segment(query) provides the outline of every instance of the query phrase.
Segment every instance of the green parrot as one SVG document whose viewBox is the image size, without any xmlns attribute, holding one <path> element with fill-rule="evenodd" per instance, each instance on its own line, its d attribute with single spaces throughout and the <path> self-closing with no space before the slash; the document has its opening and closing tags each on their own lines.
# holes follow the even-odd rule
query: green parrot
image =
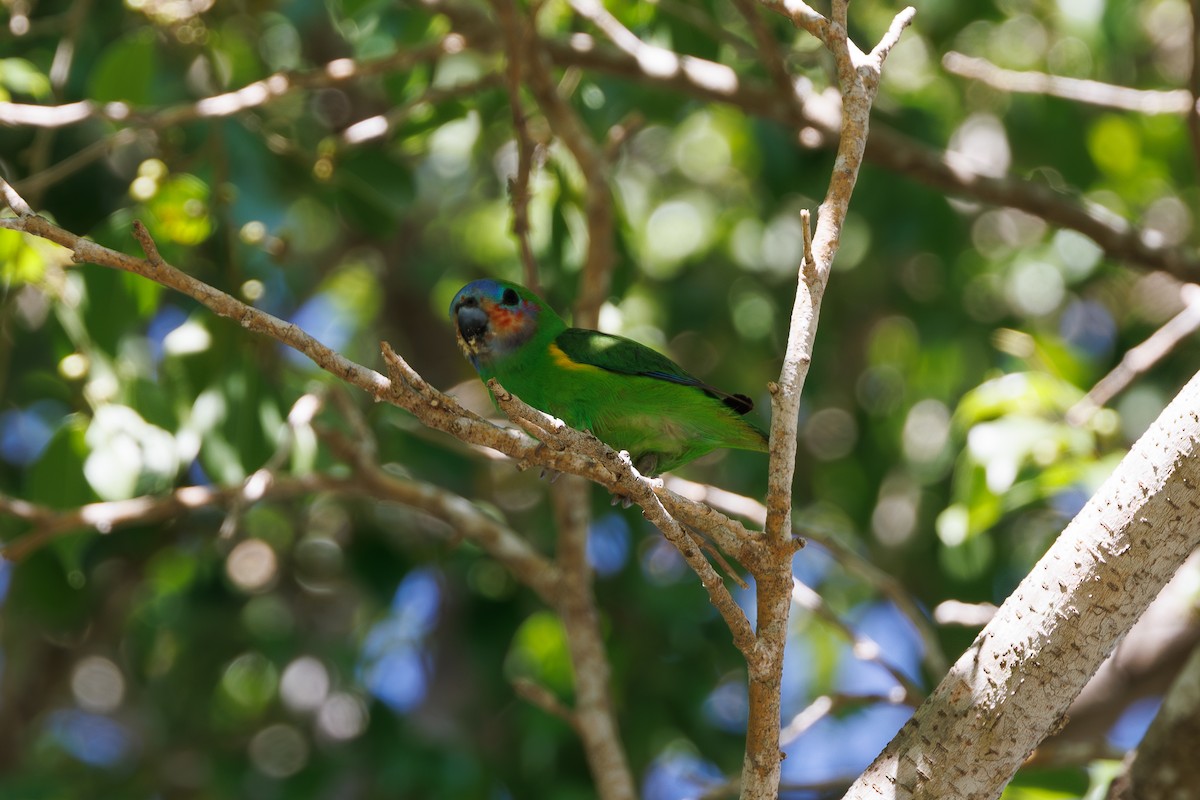
<svg viewBox="0 0 1200 800">
<path fill-rule="evenodd" d="M 493 378 L 528 404 L 558 418 L 575 428 L 589 431 L 616 450 L 626 450 L 643 475 L 669 471 L 720 447 L 767 451 L 768 439 L 763 430 L 743 417 L 754 405 L 746 395 L 725 393 L 697 379 L 662 354 L 629 339 L 592 330 L 569 328 L 561 317 L 529 289 L 514 283 L 485 279 L 469 283 L 456 294 L 450 308 L 459 346 L 485 382 Z"/>
</svg>

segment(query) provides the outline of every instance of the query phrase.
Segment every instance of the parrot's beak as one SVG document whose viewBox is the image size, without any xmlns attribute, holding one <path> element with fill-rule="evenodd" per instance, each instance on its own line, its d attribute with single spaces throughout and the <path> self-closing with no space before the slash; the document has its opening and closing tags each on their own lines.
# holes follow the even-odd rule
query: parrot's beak
<svg viewBox="0 0 1200 800">
<path fill-rule="evenodd" d="M 481 308 L 473 298 L 465 298 L 456 309 L 455 317 L 459 336 L 465 347 L 469 349 L 471 353 L 477 353 L 484 338 L 488 332 L 490 321 L 488 314 Z"/>
</svg>

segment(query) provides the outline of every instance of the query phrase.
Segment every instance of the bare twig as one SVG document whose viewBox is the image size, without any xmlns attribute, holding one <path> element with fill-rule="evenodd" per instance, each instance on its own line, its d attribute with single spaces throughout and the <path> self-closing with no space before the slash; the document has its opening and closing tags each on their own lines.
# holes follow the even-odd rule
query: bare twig
<svg viewBox="0 0 1200 800">
<path fill-rule="evenodd" d="M 473 542 L 549 603 L 556 602 L 561 578 L 557 567 L 535 551 L 513 531 L 500 524 L 465 499 L 432 484 L 395 478 L 378 467 L 358 460 L 361 454 L 356 446 L 334 433 L 323 437 L 356 468 L 354 477 L 346 478 L 316 473 L 300 477 L 282 476 L 263 486 L 258 500 L 279 500 L 319 492 L 374 498 L 410 506 L 450 525 L 460 536 Z M 129 525 L 143 525 L 175 517 L 184 512 L 209 506 L 228 506 L 244 496 L 243 486 L 226 487 L 198 486 L 182 487 L 168 494 L 88 504 L 71 510 L 59 510 L 0 495 L 0 511 L 30 522 L 33 530 L 2 546 L 3 558 L 17 562 L 60 536 L 91 529 L 104 535 Z"/>
<path fill-rule="evenodd" d="M 1197 104 L 1200 100 L 1200 0 L 1192 0 L 1189 4 L 1191 20 L 1191 64 L 1188 83 L 1189 102 L 1187 111 L 1188 117 L 1188 125 L 1192 148 L 1193 168 L 1200 172 L 1200 108 Z"/>
<path fill-rule="evenodd" d="M 0 193 L 2 193 L 7 204 L 20 218 L 29 218 L 34 216 L 34 212 L 29 205 L 19 193 L 2 177 L 0 177 Z"/>
<path fill-rule="evenodd" d="M 135 129 L 125 128 L 92 142 L 59 161 L 16 182 L 16 188 L 33 196 L 37 196 L 41 192 L 121 148 L 125 147 L 147 137 L 152 137 L 154 133 Z"/>
<path fill-rule="evenodd" d="M 488 72 L 475 80 L 468 80 L 446 87 L 432 86 L 418 96 L 390 109 L 386 113 L 367 117 L 349 125 L 337 135 L 335 141 L 342 148 L 351 148 L 384 138 L 415 113 L 432 105 L 474 95 L 501 84 L 499 76 Z"/>
<path fill-rule="evenodd" d="M 844 708 L 857 706 L 883 704 L 888 705 L 910 705 L 900 692 L 886 694 L 852 695 L 838 693 L 819 696 L 797 714 L 784 726 L 781 736 L 781 744 L 787 744 L 800 737 L 822 719 Z"/>
<path fill-rule="evenodd" d="M 873 639 L 857 632 L 831 609 L 820 595 L 810 587 L 797 579 L 793 579 L 792 600 L 798 605 L 811 612 L 840 633 L 852 643 L 852 652 L 855 658 L 875 664 L 885 670 L 897 682 L 899 693 L 896 702 L 904 702 L 914 706 L 925 696 L 923 690 L 898 668 L 883 658 L 882 649 Z"/>
<path fill-rule="evenodd" d="M 284 424 L 279 441 L 274 452 L 268 460 L 241 483 L 241 491 L 228 505 L 227 513 L 219 529 L 219 538 L 226 539 L 234 537 L 246 509 L 263 497 L 278 477 L 278 473 L 292 453 L 299 429 L 310 428 L 314 417 L 324 404 L 324 392 L 316 393 L 306 393 L 295 401 Z"/>
<path fill-rule="evenodd" d="M 935 620 L 941 625 L 956 625 L 966 627 L 982 627 L 991 621 L 998 609 L 994 604 L 985 602 L 977 603 L 971 603 L 955 600 L 941 601 L 934 609 L 933 614 Z"/>
<path fill-rule="evenodd" d="M 538 268 L 531 244 L 528 212 L 531 175 L 536 147 L 530 133 L 521 97 L 522 74 L 526 47 L 524 26 L 518 18 L 514 0 L 492 0 L 504 32 L 506 47 L 506 84 L 512 115 L 518 160 L 516 176 L 510 179 L 509 190 L 513 216 L 512 228 L 514 237 L 517 241 L 523 267 L 525 285 L 534 291 L 539 292 Z"/>
<path fill-rule="evenodd" d="M 547 688 L 533 681 L 522 678 L 515 678 L 510 682 L 517 695 L 546 712 L 563 720 L 575 730 L 579 732 L 579 720 L 575 713 L 565 705 Z"/>
<path fill-rule="evenodd" d="M 734 0 L 733 5 L 747 23 L 754 38 L 758 57 L 762 60 L 774 87 L 779 97 L 793 98 L 799 103 L 800 97 L 796 92 L 793 79 L 788 73 L 783 54 L 778 41 L 771 31 L 759 12 L 759 4 L 751 0 Z"/>
<path fill-rule="evenodd" d="M 1159 328 L 1145 340 L 1126 352 L 1119 363 L 1108 373 L 1082 398 L 1069 409 L 1066 415 L 1067 421 L 1073 425 L 1084 425 L 1094 414 L 1141 375 L 1145 373 L 1200 327 L 1200 284 L 1186 284 L 1180 287 L 1180 294 L 1185 304 L 1182 310 Z"/>
<path fill-rule="evenodd" d="M 1188 114 L 1194 104 L 1189 90 L 1139 90 L 1096 81 L 1059 76 L 1033 71 L 1018 71 L 1002 68 L 984 59 L 952 51 L 943 56 L 942 63 L 947 71 L 982 83 L 1005 92 L 1047 95 L 1085 104 L 1146 114 Z"/>
<path fill-rule="evenodd" d="M 171 518 L 185 511 L 215 505 L 229 505 L 241 492 L 241 487 L 188 486 L 175 490 L 169 494 L 87 504 L 71 510 L 56 510 L 0 495 L 0 510 L 31 522 L 34 526 L 28 533 L 5 544 L 2 549 L 4 559 L 20 561 L 55 539 L 68 534 L 90 530 L 106 535 L 125 526 L 146 524 Z M 263 496 L 274 499 L 292 497 L 316 491 L 347 491 L 351 488 L 336 478 L 315 475 L 277 480 Z"/>
<path fill-rule="evenodd" d="M 923 662 L 928 672 L 933 675 L 944 674 L 949 664 L 937 635 L 927 615 L 916 603 L 900 581 L 841 542 L 836 536 L 816 529 L 807 528 L 802 531 L 804 536 L 827 550 L 835 561 L 850 573 L 855 575 L 889 599 L 914 626 L 923 644 Z M 759 527 L 765 525 L 766 508 L 761 502 L 720 488 L 693 482 L 674 475 L 665 480 L 669 489 L 698 503 L 703 508 L 716 508 L 736 517 L 743 517 Z"/>
<path fill-rule="evenodd" d="M 0 101 L 0 124 L 51 128 L 67 126 L 93 119 L 154 129 L 166 129 L 189 121 L 224 117 L 264 105 L 297 90 L 329 87 L 366 76 L 406 70 L 417 64 L 435 60 L 443 54 L 460 50 L 462 41 L 452 34 L 426 47 L 399 50 L 393 55 L 360 63 L 348 58 L 338 59 L 311 70 L 282 71 L 228 92 L 200 99 L 196 102 L 157 109 L 136 108 L 122 102 L 99 103 L 82 101 L 56 106 L 32 105 Z"/>
<path fill-rule="evenodd" d="M 401 479 L 387 472 L 371 459 L 359 444 L 334 431 L 322 430 L 319 435 L 326 444 L 353 468 L 354 476 L 345 483 L 372 497 L 392 500 L 423 511 L 450 524 L 458 535 L 476 544 L 510 572 L 515 579 L 534 590 L 543 601 L 550 605 L 557 603 L 561 592 L 562 576 L 559 567 L 538 552 L 518 534 L 485 514 L 468 500 L 431 484 Z"/>
</svg>

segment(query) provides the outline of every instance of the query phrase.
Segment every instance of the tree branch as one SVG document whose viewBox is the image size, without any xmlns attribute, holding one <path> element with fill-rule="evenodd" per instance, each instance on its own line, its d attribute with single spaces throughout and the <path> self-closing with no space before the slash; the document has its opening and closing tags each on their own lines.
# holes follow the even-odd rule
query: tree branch
<svg viewBox="0 0 1200 800">
<path fill-rule="evenodd" d="M 524 66 L 526 41 L 524 26 L 518 19 L 514 0 L 493 0 L 493 4 L 504 31 L 506 52 L 506 88 L 511 109 L 518 160 L 516 176 L 509 179 L 509 191 L 513 217 L 512 232 L 517 241 L 524 272 L 524 284 L 536 293 L 541 291 L 537 265 L 530 241 L 528 210 L 530 190 L 529 186 L 536 146 L 530 134 L 521 98 L 522 75 Z"/>
<path fill-rule="evenodd" d="M 1182 115 L 1190 112 L 1194 103 L 1188 90 L 1155 91 L 1135 89 L 1094 81 L 1052 75 L 1034 71 L 1018 71 L 1001 68 L 984 59 L 952 51 L 943 56 L 942 65 L 949 72 L 981 83 L 1004 92 L 1046 95 L 1084 104 L 1151 115 L 1162 114 Z"/>
<path fill-rule="evenodd" d="M 542 40 L 533 29 L 532 21 L 528 21 L 523 35 L 524 41 L 528 42 L 526 68 L 529 86 L 556 134 L 571 152 L 585 179 L 584 213 L 588 232 L 587 251 L 576 304 L 575 325 L 586 328 L 597 328 L 600 307 L 607 298 L 615 259 L 613 244 L 615 217 L 612 197 L 608 182 L 608 168 L 603 151 L 591 137 L 579 116 L 560 94 L 550 74 L 551 64 L 542 47 Z"/>
<path fill-rule="evenodd" d="M 927 145 L 876 121 L 864 154 L 865 160 L 949 194 L 1025 211 L 1057 226 L 1078 231 L 1095 241 L 1111 259 L 1150 269 L 1162 269 L 1188 281 L 1200 279 L 1200 258 L 1192 247 L 1155 245 L 1143 230 L 1106 209 L 1032 180 L 981 174 L 968 159 Z M 730 104 L 752 114 L 796 130 L 810 129 L 818 133 L 822 142 L 832 141 L 839 135 L 841 110 L 836 100 L 796 84 L 796 97 L 782 97 L 772 88 L 741 77 L 727 65 L 658 48 L 662 53 L 641 50 L 635 55 L 580 33 L 565 39 L 541 39 L 546 54 L 560 67 L 576 66 L 626 78 L 647 85 L 709 101 Z M 474 8 L 456 0 L 427 0 L 431 7 L 446 14 L 472 46 L 485 51 L 503 47 L 492 22 Z M 785 2 L 775 0 L 765 6 L 786 13 Z M 890 31 L 880 44 L 895 39 Z"/>
<path fill-rule="evenodd" d="M 589 511 L 588 484 L 573 474 L 558 480 L 550 493 L 558 532 L 558 566 L 564 578 L 557 610 L 562 620 L 573 669 L 576 698 L 573 716 L 595 784 L 600 800 L 635 800 L 636 790 L 613 710 L 609 685 L 611 672 L 603 641 L 593 586 L 593 573 L 587 554 Z"/>
<path fill-rule="evenodd" d="M 747 658 L 749 681 L 749 713 L 746 751 L 742 773 L 742 800 L 776 798 L 780 779 L 780 688 L 792 593 L 791 538 L 792 483 L 795 469 L 797 425 L 801 395 L 810 362 L 823 296 L 867 142 L 870 111 L 877 92 L 882 63 L 897 37 L 916 12 L 910 7 L 898 14 L 889 32 L 871 54 L 865 56 L 846 36 L 846 0 L 833 0 L 831 19 L 826 19 L 800 0 L 764 0 L 766 6 L 785 15 L 820 39 L 835 58 L 842 101 L 840 140 L 828 191 L 820 210 L 816 233 L 810 248 L 806 245 L 804 262 L 799 265 L 797 287 L 783 364 L 778 382 L 771 385 L 772 414 L 765 540 L 776 551 L 754 573 L 757 584 L 757 638 L 753 656 Z"/>
<path fill-rule="evenodd" d="M 1066 420 L 1073 425 L 1084 425 L 1095 413 L 1140 376 L 1148 371 L 1200 327 L 1200 284 L 1186 284 L 1180 287 L 1180 294 L 1185 304 L 1183 309 L 1159 328 L 1144 341 L 1126 351 L 1120 362 L 1067 411 Z"/>
<path fill-rule="evenodd" d="M 845 796 L 851 800 L 889 796 L 897 799 L 952 796 L 973 800 L 994 799 L 1038 743 L 1061 723 L 1070 702 L 1200 541 L 1200 378 L 1197 374 L 1176 397 L 1008 599 L 930 697 Z"/>
</svg>

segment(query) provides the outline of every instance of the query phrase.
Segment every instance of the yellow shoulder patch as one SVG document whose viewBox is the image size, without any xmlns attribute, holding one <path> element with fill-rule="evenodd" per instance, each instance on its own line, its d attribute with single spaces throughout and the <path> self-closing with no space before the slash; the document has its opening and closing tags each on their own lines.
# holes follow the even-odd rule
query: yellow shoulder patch
<svg viewBox="0 0 1200 800">
<path fill-rule="evenodd" d="M 593 371 L 597 372 L 604 371 L 598 367 L 574 361 L 555 343 L 551 342 L 548 349 L 549 354 L 556 366 L 564 369 L 576 371 Z"/>
</svg>

